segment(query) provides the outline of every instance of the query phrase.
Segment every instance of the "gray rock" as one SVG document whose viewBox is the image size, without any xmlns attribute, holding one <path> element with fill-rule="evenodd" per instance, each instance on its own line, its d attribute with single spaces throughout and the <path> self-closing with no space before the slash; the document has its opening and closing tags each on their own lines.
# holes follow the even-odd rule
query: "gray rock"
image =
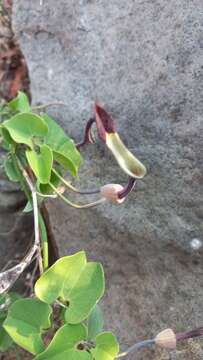
<svg viewBox="0 0 203 360">
<path fill-rule="evenodd" d="M 107 325 L 115 330 L 124 347 L 138 337 L 154 335 L 161 328 L 170 326 L 178 330 L 202 325 L 202 277 L 203 207 L 202 196 L 203 184 L 202 161 L 203 139 L 203 101 L 203 83 L 202 0 L 184 0 L 130 0 L 126 2 L 119 0 L 82 0 L 78 1 L 62 0 L 58 1 L 50 0 L 14 0 L 13 26 L 29 66 L 33 103 L 44 103 L 57 100 L 66 103 L 67 107 L 55 107 L 50 112 L 78 142 L 81 138 L 86 121 L 92 114 L 93 100 L 98 99 L 115 118 L 118 129 L 127 145 L 144 163 L 149 171 L 147 177 L 138 183 L 137 188 L 121 207 L 106 205 L 94 210 L 76 212 L 60 204 L 50 204 L 54 229 L 59 242 L 61 255 L 83 248 L 87 250 L 90 258 L 101 260 L 106 270 L 107 292 L 104 300 Z M 85 162 L 81 175 L 81 187 L 116 182 L 122 183 L 126 180 L 113 159 L 101 145 L 84 149 Z M 149 359 L 148 355 L 142 355 L 139 359 Z"/>
</svg>

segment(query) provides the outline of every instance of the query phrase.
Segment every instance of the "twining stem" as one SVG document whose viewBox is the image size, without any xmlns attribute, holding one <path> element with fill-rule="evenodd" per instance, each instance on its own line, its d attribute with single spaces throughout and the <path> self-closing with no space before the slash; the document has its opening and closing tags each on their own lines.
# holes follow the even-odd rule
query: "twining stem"
<svg viewBox="0 0 203 360">
<path fill-rule="evenodd" d="M 86 204 L 76 204 L 72 202 L 59 192 L 55 186 L 53 184 L 49 183 L 50 186 L 59 197 L 66 203 L 70 206 L 79 209 L 81 209 L 94 207 L 106 201 L 106 199 L 104 198 L 102 198 L 94 202 Z"/>
<path fill-rule="evenodd" d="M 127 356 L 129 353 L 134 352 L 142 348 L 144 348 L 155 344 L 155 340 L 153 339 L 149 339 L 151 340 L 147 340 L 136 343 L 130 347 L 124 352 L 119 354 L 116 358 L 119 358 Z"/>
<path fill-rule="evenodd" d="M 26 171 L 24 169 L 23 171 L 23 176 L 24 176 L 31 191 L 32 197 L 33 208 L 34 218 L 34 227 L 35 239 L 35 243 L 38 249 L 38 257 L 40 273 L 41 275 L 43 272 L 43 264 L 41 252 L 39 230 L 39 213 L 38 208 L 37 195 L 32 183 Z"/>
<path fill-rule="evenodd" d="M 27 172 L 23 167 L 21 163 L 17 157 L 15 159 L 18 167 L 22 173 L 23 176 L 31 192 L 32 198 L 30 198 L 29 192 L 28 195 L 28 200 L 31 201 L 31 199 L 33 204 L 34 222 L 34 226 L 35 242 L 36 247 L 37 245 L 38 251 L 38 257 L 40 273 L 43 273 L 43 263 L 42 258 L 40 245 L 39 226 L 39 213 L 38 208 L 37 193 Z"/>
<path fill-rule="evenodd" d="M 45 198 L 57 198 L 57 195 L 51 194 L 45 194 L 38 192 L 36 192 L 38 196 Z"/>
<path fill-rule="evenodd" d="M 52 170 L 55 174 L 63 183 L 68 188 L 74 192 L 78 193 L 79 194 L 88 195 L 100 193 L 100 189 L 86 190 L 82 190 L 78 189 L 65 180 L 56 170 L 52 168 Z"/>
<path fill-rule="evenodd" d="M 49 259 L 48 244 L 48 240 L 46 228 L 43 217 L 39 211 L 39 224 L 41 232 L 42 251 L 43 257 L 43 267 L 45 271 L 48 268 L 49 264 Z"/>
<path fill-rule="evenodd" d="M 87 144 L 94 144 L 95 142 L 91 129 L 93 124 L 94 124 L 95 120 L 94 116 L 93 118 L 90 118 L 87 123 L 85 129 L 85 133 L 82 141 L 76 144 L 76 148 L 80 151 L 80 148 Z"/>
<path fill-rule="evenodd" d="M 52 169 L 53 173 L 64 183 L 65 186 L 66 184 L 66 187 L 75 192 L 78 192 L 78 189 L 73 186 L 62 177 L 53 167 Z"/>
<path fill-rule="evenodd" d="M 32 192 L 33 205 L 34 219 L 34 225 L 35 239 L 35 243 L 38 247 L 40 245 L 39 232 L 39 216 L 38 211 L 37 196 L 35 192 L 33 190 Z"/>
<path fill-rule="evenodd" d="M 50 102 L 50 103 L 39 105 L 32 106 L 32 110 L 41 110 L 51 106 L 68 106 L 68 105 L 62 102 Z"/>
</svg>

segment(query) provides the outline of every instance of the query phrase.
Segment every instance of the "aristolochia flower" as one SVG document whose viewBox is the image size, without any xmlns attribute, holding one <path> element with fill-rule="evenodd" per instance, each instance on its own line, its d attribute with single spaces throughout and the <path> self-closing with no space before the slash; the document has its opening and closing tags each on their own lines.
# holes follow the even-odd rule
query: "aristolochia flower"
<svg viewBox="0 0 203 360">
<path fill-rule="evenodd" d="M 135 185 L 137 178 L 143 178 L 146 173 L 146 169 L 144 165 L 129 151 L 120 138 L 117 132 L 112 118 L 100 104 L 96 103 L 94 105 L 94 112 L 95 116 L 89 119 L 86 125 L 84 137 L 82 141 L 75 146 L 79 149 L 86 144 L 95 143 L 92 131 L 92 126 L 95 122 L 96 124 L 99 137 L 106 145 L 110 150 L 114 156 L 117 162 L 121 168 L 129 177 L 127 185 L 124 187 L 118 184 L 109 184 L 101 187 L 100 192 L 104 199 L 108 200 L 115 203 L 122 203 L 126 196 L 131 192 Z"/>
<path fill-rule="evenodd" d="M 101 140 L 105 142 L 108 148 L 110 149 L 121 168 L 126 173 L 131 177 L 136 178 L 143 178 L 146 173 L 146 169 L 144 165 L 129 151 L 120 138 L 115 128 L 113 120 L 111 117 L 99 104 L 95 103 L 94 109 L 95 113 L 95 117 L 97 128 L 98 134 Z"/>
</svg>

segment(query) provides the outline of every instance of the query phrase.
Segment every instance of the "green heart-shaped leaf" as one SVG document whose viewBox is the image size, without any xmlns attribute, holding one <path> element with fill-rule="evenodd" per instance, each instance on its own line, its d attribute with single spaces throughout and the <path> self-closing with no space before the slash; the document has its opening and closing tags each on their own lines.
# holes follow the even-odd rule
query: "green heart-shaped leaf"
<svg viewBox="0 0 203 360">
<path fill-rule="evenodd" d="M 0 321 L 0 352 L 4 352 L 7 351 L 12 344 L 13 342 L 11 338 L 8 334 L 3 327 L 3 323 L 6 317 L 6 313 L 3 318 L 3 316 L 1 316 Z"/>
<path fill-rule="evenodd" d="M 48 127 L 45 122 L 40 116 L 30 113 L 19 113 L 3 123 L 3 126 L 9 131 L 10 135 L 15 142 L 18 143 L 22 143 L 27 145 L 32 148 L 33 148 L 33 140 L 32 142 L 33 137 L 41 137 L 45 136 L 48 132 Z"/>
<path fill-rule="evenodd" d="M 12 100 L 7 104 L 9 108 L 15 111 L 22 112 L 30 112 L 31 110 L 30 103 L 29 105 L 29 100 L 26 94 L 20 91 L 19 90 L 17 97 Z"/>
<path fill-rule="evenodd" d="M 6 174 L 11 181 L 16 182 L 20 181 L 19 175 L 11 157 L 9 156 L 8 156 L 5 161 L 4 163 L 4 167 Z"/>
<path fill-rule="evenodd" d="M 96 347 L 93 349 L 91 349 L 91 353 L 93 354 L 93 358 L 96 360 L 114 360 L 117 355 L 119 351 L 119 345 L 114 335 L 110 332 L 106 332 L 99 334 L 96 338 Z"/>
<path fill-rule="evenodd" d="M 67 322 L 73 324 L 78 323 L 86 319 L 95 305 L 104 293 L 104 279 L 103 268 L 99 263 L 93 262 L 88 263 L 84 252 L 82 251 L 74 255 L 61 258 L 44 273 L 36 283 L 35 288 L 35 292 L 38 298 L 49 304 L 53 302 L 58 298 L 62 298 L 62 300 L 67 301 L 68 305 L 65 316 Z"/>
<path fill-rule="evenodd" d="M 8 131 L 5 127 L 2 126 L 1 129 L 1 134 L 6 145 L 14 145 L 15 143 L 11 137 Z M 9 146 L 8 147 L 9 149 Z"/>
<path fill-rule="evenodd" d="M 103 315 L 100 307 L 97 303 L 88 318 L 87 327 L 88 325 L 88 339 L 90 340 L 94 340 L 98 334 L 102 332 L 103 326 Z"/>
<path fill-rule="evenodd" d="M 38 154 L 33 150 L 28 150 L 26 151 L 26 155 L 28 162 L 39 182 L 43 184 L 47 184 L 50 180 L 51 176 L 51 171 L 53 163 L 53 155 L 51 149 L 46 145 L 41 145 L 40 148 L 40 154 Z"/>
<path fill-rule="evenodd" d="M 45 139 L 46 144 L 50 146 L 53 150 L 54 160 L 61 164 L 65 169 L 69 170 L 72 175 L 75 176 L 81 163 L 81 156 L 79 152 L 76 148 L 74 144 L 73 140 L 68 137 L 60 126 L 50 117 L 46 114 L 43 114 L 42 116 L 48 127 L 49 131 Z"/>
<path fill-rule="evenodd" d="M 92 360 L 92 355 L 84 349 L 85 350 L 79 350 L 77 347 L 79 343 L 86 340 L 87 332 L 85 326 L 81 324 L 75 325 L 70 325 L 66 324 L 57 331 L 53 339 L 45 351 L 38 355 L 34 360 Z"/>
<path fill-rule="evenodd" d="M 44 303 L 37 299 L 20 299 L 15 302 L 10 306 L 6 320 L 4 322 L 3 327 L 13 340 L 17 344 L 31 353 L 36 354 L 43 351 L 45 347 L 41 337 L 42 330 L 51 327 L 50 317 L 52 310 L 50 306 Z"/>
<path fill-rule="evenodd" d="M 11 338 L 8 334 L 3 327 L 3 323 L 7 316 L 7 307 L 10 305 L 20 297 L 15 293 L 9 293 L 1 296 L 0 297 L 0 304 L 1 308 L 0 313 L 0 352 L 4 352 L 8 350 L 11 346 L 13 343 L 12 339 Z M 5 305 L 5 309 L 4 307 Z"/>
<path fill-rule="evenodd" d="M 48 184 L 46 184 L 38 183 L 38 187 L 40 192 L 44 194 L 52 194 L 54 192 L 52 187 Z M 61 181 L 60 180 L 58 176 L 52 171 L 51 172 L 50 183 L 54 185 L 54 186 L 56 189 L 59 185 Z M 59 168 L 58 170 L 56 170 L 60 173 L 58 174 L 61 174 Z"/>
<path fill-rule="evenodd" d="M 68 153 L 68 148 L 67 144 L 65 144 L 59 148 L 58 151 L 53 151 L 54 160 L 61 165 L 67 170 L 70 171 L 70 172 L 72 176 L 76 176 L 78 171 L 76 167 L 70 158 L 68 158 L 66 154 Z"/>
</svg>

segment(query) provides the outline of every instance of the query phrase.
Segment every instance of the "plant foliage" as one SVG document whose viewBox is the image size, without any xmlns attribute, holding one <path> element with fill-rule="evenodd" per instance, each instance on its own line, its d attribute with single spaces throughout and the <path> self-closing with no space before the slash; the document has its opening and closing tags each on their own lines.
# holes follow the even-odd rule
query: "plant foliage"
<svg viewBox="0 0 203 360">
<path fill-rule="evenodd" d="M 96 262 L 88 262 L 84 250 L 73 255 L 63 257 L 58 260 L 50 267 L 44 266 L 43 272 L 35 284 L 35 294 L 33 298 L 17 298 L 11 292 L 9 307 L 6 302 L 9 295 L 3 296 L 0 300 L 0 305 L 7 309 L 0 312 L 0 351 L 5 351 L 15 343 L 32 354 L 36 360 L 94 360 L 113 360 L 118 353 L 119 347 L 114 335 L 108 332 L 103 332 L 103 320 L 101 310 L 98 303 L 103 295 L 105 286 L 103 269 L 101 264 Z M 33 211 L 35 204 L 32 195 L 39 193 L 43 195 L 54 195 L 59 192 L 63 182 L 61 181 L 64 171 L 68 171 L 73 176 L 78 176 L 78 171 L 82 161 L 81 156 L 72 139 L 67 136 L 64 131 L 51 117 L 44 113 L 35 113 L 29 103 L 27 96 L 20 91 L 17 97 L 0 108 L 0 137 L 1 145 L 5 152 L 4 168 L 9 180 L 19 183 L 26 195 L 28 201 L 24 211 Z M 42 252 L 44 264 L 48 264 L 47 241 L 46 231 L 40 211 L 40 202 L 38 198 L 38 217 L 42 240 Z M 60 315 L 55 323 L 53 315 L 56 308 L 59 308 Z M 25 173 L 29 175 L 29 181 L 26 180 Z M 12 278 L 12 268 L 8 274 Z M 29 182 L 33 182 L 30 189 Z"/>
</svg>

